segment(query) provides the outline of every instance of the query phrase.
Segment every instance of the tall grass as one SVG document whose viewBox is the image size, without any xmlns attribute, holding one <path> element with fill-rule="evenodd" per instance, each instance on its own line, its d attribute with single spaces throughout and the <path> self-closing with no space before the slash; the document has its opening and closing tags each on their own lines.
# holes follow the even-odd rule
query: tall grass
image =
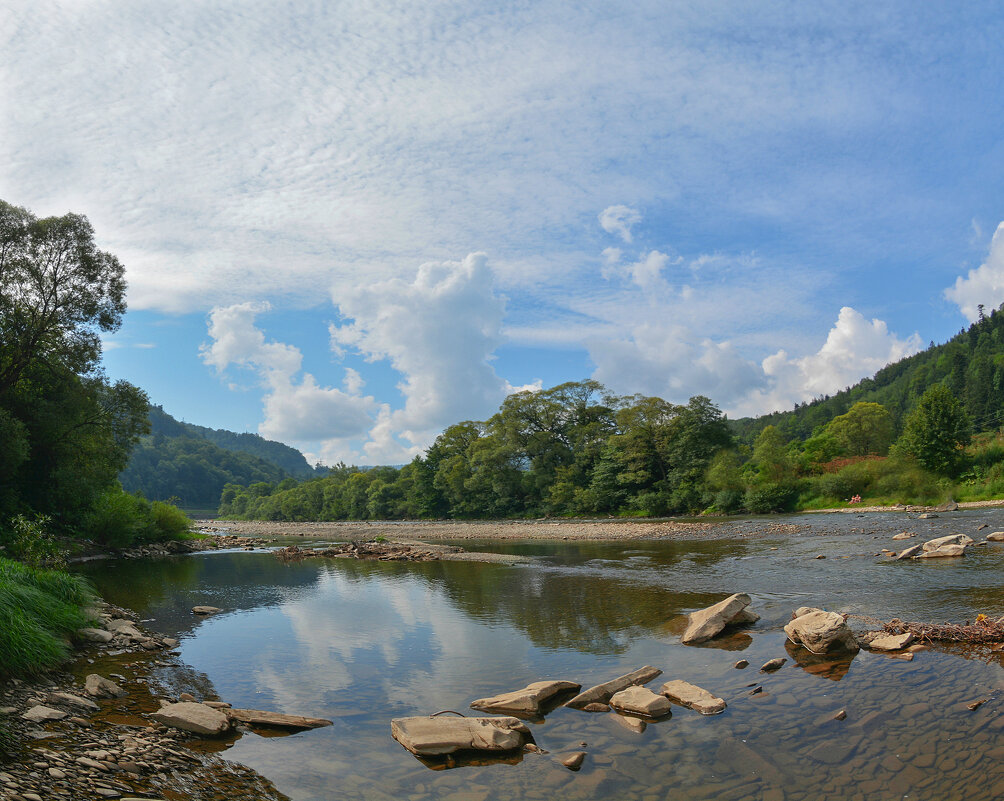
<svg viewBox="0 0 1004 801">
<path fill-rule="evenodd" d="M 60 664 L 67 658 L 70 638 L 75 631 L 91 622 L 86 609 L 95 601 L 96 595 L 85 579 L 61 571 L 38 569 L 5 559 L 0 559 L 0 677 L 33 675 Z"/>
</svg>

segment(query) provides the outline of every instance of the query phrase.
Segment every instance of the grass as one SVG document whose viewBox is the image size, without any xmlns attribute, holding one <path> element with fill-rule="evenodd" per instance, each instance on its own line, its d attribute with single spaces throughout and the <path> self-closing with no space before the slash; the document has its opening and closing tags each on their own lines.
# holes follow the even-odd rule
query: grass
<svg viewBox="0 0 1004 801">
<path fill-rule="evenodd" d="M 7 559 L 0 559 L 0 677 L 35 675 L 62 663 L 68 657 L 69 641 L 75 631 L 93 622 L 86 610 L 97 597 L 85 579 L 61 571 L 32 568 Z"/>
</svg>

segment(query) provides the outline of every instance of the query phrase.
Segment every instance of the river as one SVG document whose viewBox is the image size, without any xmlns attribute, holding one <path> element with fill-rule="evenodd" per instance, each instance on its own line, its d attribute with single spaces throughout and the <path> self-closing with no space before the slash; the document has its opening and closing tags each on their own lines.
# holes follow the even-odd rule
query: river
<svg viewBox="0 0 1004 801">
<path fill-rule="evenodd" d="M 893 562 L 876 553 L 956 531 L 975 537 L 1004 527 L 1004 509 L 962 511 L 931 521 L 894 513 L 790 517 L 802 530 L 788 535 L 600 542 L 464 543 L 468 547 L 534 556 L 530 564 L 509 565 L 466 562 L 390 563 L 335 559 L 283 564 L 266 552 L 214 552 L 152 560 L 90 563 L 82 567 L 108 601 L 137 610 L 151 628 L 179 638 L 184 669 L 164 667 L 158 679 L 179 692 L 212 693 L 236 706 L 330 718 L 335 725 L 285 738 L 244 736 L 226 755 L 259 771 L 293 800 L 482 801 L 489 799 L 638 799 L 642 801 L 993 799 L 1004 797 L 1004 675 L 1000 655 L 989 650 L 935 647 L 907 661 L 864 651 L 852 658 L 825 660 L 786 644 L 782 627 L 796 607 L 806 605 L 878 618 L 944 622 L 1004 615 L 1004 543 L 969 548 L 966 558 Z M 449 710 L 468 712 L 469 702 L 547 678 L 574 680 L 586 687 L 648 664 L 665 671 L 650 687 L 681 678 L 727 699 L 726 713 L 708 718 L 682 708 L 641 732 L 630 730 L 612 713 L 590 714 L 561 707 L 531 726 L 537 744 L 550 753 L 485 764 L 425 765 L 390 738 L 390 719 Z M 749 630 L 697 648 L 679 644 L 683 615 L 734 592 L 749 592 L 761 620 Z M 579 749 L 588 753 L 581 771 L 570 772 L 559 759 Z M 196 604 L 219 606 L 223 613 L 201 620 L 189 611 Z M 778 656 L 789 659 L 778 673 L 760 674 L 759 665 Z M 895 543 L 893 533 L 916 530 L 918 539 Z M 989 698 L 973 712 L 965 704 Z"/>
</svg>

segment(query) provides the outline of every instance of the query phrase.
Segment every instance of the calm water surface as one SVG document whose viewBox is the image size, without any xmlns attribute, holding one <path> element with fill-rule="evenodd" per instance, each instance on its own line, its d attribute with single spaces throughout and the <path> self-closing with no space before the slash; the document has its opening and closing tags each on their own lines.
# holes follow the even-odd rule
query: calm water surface
<svg viewBox="0 0 1004 801">
<path fill-rule="evenodd" d="M 507 543 L 482 547 L 531 554 L 534 564 L 514 566 L 468 563 L 385 563 L 333 560 L 284 565 L 265 553 L 226 552 L 151 561 L 91 564 L 84 568 L 109 600 L 139 611 L 153 629 L 179 636 L 186 670 L 166 669 L 162 679 L 178 691 L 214 692 L 234 705 L 331 718 L 332 727 L 281 738 L 243 737 L 227 756 L 259 770 L 295 801 L 338 799 L 482 801 L 489 799 L 766 799 L 996 799 L 1004 797 L 1004 674 L 998 654 L 947 649 L 918 653 L 912 663 L 865 652 L 851 659 L 827 661 L 787 645 L 781 628 L 797 606 L 810 605 L 886 619 L 959 622 L 977 615 L 1004 616 L 1004 544 L 971 549 L 964 559 L 894 564 L 874 557 L 901 530 L 918 531 L 917 541 L 946 533 L 1004 529 L 1004 510 L 993 510 L 920 521 L 903 515 L 825 516 L 792 519 L 808 527 L 800 535 L 688 541 Z M 648 663 L 663 669 L 652 688 L 673 677 L 694 682 L 727 699 L 726 713 L 708 719 L 684 708 L 640 733 L 626 728 L 616 714 L 591 714 L 560 708 L 530 727 L 546 755 L 437 771 L 414 758 L 390 737 L 390 718 L 468 708 L 470 701 L 546 678 L 568 679 L 589 686 Z M 736 591 L 749 592 L 762 619 L 754 628 L 707 647 L 680 646 L 681 616 Z M 574 774 L 558 764 L 561 757 L 580 748 L 588 753 L 583 770 Z M 226 612 L 201 621 L 189 613 L 194 604 L 216 605 Z M 776 674 L 759 674 L 758 665 L 780 655 L 790 661 Z M 980 698 L 990 699 L 975 712 L 964 705 Z M 741 657 L 752 663 L 745 671 L 732 668 Z M 842 708 L 847 720 L 831 719 Z"/>
</svg>

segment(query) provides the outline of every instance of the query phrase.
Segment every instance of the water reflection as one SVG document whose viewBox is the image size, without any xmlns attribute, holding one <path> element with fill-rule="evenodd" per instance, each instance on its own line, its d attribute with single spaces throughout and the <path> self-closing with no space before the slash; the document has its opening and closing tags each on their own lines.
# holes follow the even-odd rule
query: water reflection
<svg viewBox="0 0 1004 801">
<path fill-rule="evenodd" d="M 222 699 L 237 705 L 332 718 L 334 726 L 278 739 L 244 736 L 229 753 L 261 771 L 296 801 L 331 799 L 590 799 L 789 799 L 955 798 L 991 799 L 1004 795 L 1004 766 L 993 755 L 1003 728 L 1000 657 L 986 652 L 987 662 L 963 658 L 969 652 L 928 651 L 907 662 L 869 653 L 839 658 L 817 657 L 789 645 L 780 629 L 795 607 L 806 603 L 878 617 L 957 620 L 978 612 L 1004 614 L 999 577 L 1004 550 L 984 549 L 952 566 L 898 565 L 874 559 L 875 532 L 742 542 L 568 543 L 520 545 L 540 560 L 530 567 L 467 563 L 372 563 L 343 560 L 281 564 L 264 553 L 239 553 L 87 567 L 110 600 L 137 608 L 161 630 L 182 633 L 183 657 L 193 671 L 175 676 L 179 692 L 188 681 L 205 691 L 208 676 Z M 684 709 L 643 731 L 627 729 L 619 716 L 558 708 L 530 727 L 546 755 L 526 755 L 514 764 L 461 763 L 462 769 L 430 771 L 389 737 L 390 718 L 452 709 L 464 713 L 470 701 L 548 678 L 597 683 L 649 663 L 666 671 L 651 687 L 677 677 L 703 686 L 728 701 L 726 713 L 708 719 Z M 678 645 L 679 616 L 735 591 L 749 591 L 762 621 L 712 648 Z M 736 670 L 729 647 L 740 649 L 753 666 L 783 655 L 793 660 L 773 675 Z M 559 765 L 560 757 L 581 749 L 589 754 L 581 771 L 573 774 Z M 221 606 L 225 613 L 205 620 L 190 615 L 195 602 Z M 974 712 L 960 702 L 991 698 Z M 845 721 L 832 720 L 839 709 L 848 711 Z M 749 695 L 753 679 L 764 692 Z"/>
</svg>

